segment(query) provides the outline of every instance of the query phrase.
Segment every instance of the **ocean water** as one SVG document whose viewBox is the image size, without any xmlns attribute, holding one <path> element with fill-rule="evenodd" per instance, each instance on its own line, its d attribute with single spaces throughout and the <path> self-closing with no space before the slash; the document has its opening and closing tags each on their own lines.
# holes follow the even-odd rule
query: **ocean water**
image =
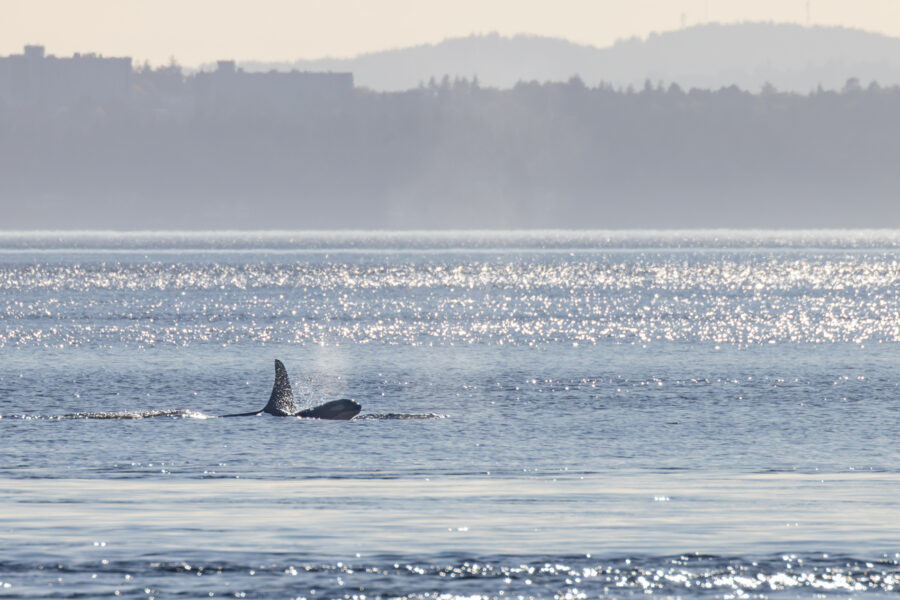
<svg viewBox="0 0 900 600">
<path fill-rule="evenodd" d="M 0 233 L 0 597 L 258 598 L 805 598 L 898 597 L 900 582 L 900 232 L 719 232 L 337 233 Z M 363 404 L 360 416 L 345 423 L 274 417 L 216 418 L 263 407 L 271 389 L 276 357 L 285 363 L 302 407 L 346 396 Z"/>
</svg>

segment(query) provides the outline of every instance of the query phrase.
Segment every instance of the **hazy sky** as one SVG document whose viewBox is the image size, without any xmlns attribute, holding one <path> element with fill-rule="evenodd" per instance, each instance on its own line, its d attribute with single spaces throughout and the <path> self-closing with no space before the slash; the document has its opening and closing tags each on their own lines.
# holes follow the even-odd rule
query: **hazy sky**
<svg viewBox="0 0 900 600">
<path fill-rule="evenodd" d="M 448 37 L 495 31 L 505 34 L 525 33 L 563 37 L 581 43 L 606 46 L 618 39 L 709 21 L 769 20 L 779 22 L 806 23 L 808 10 L 812 24 L 848 26 L 900 36 L 900 0 L 683 0 L 0 0 L 0 55 L 19 53 L 25 43 L 44 44 L 48 52 L 66 57 L 74 52 L 96 51 L 109 56 L 130 56 L 159 65 L 173 56 L 184 65 L 195 65 L 223 58 L 271 60 L 288 60 L 326 56 L 345 57 L 365 52 L 439 41 Z"/>
</svg>

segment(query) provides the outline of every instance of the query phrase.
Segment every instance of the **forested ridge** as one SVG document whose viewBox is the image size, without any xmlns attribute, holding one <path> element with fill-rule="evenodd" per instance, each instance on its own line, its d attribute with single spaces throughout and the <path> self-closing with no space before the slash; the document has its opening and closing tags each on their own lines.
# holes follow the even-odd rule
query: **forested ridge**
<svg viewBox="0 0 900 600">
<path fill-rule="evenodd" d="M 188 106 L 168 104 L 162 91 L 145 82 L 142 102 L 85 102 L 64 106 L 0 106 L 0 199 L 4 216 L 1 228 L 159 229 L 456 228 L 568 227 L 581 228 L 758 227 L 900 227 L 900 89 L 848 82 L 843 91 L 788 94 L 769 88 L 755 94 L 733 87 L 699 91 L 648 84 L 640 90 L 585 86 L 578 77 L 564 83 L 521 83 L 509 90 L 488 89 L 469 79 L 445 80 L 404 92 L 378 93 L 357 88 L 348 95 L 287 104 L 242 102 L 221 98 Z"/>
</svg>

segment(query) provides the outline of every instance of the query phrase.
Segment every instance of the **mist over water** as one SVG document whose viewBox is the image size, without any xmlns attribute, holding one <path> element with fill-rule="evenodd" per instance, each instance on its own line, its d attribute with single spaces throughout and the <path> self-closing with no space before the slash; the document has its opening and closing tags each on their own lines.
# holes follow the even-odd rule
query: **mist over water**
<svg viewBox="0 0 900 600">
<path fill-rule="evenodd" d="M 156 68 L 134 65 L 129 57 L 55 56 L 38 44 L 0 59 L 0 204 L 4 227 L 15 229 L 314 229 L 520 228 L 897 227 L 898 144 L 896 40 L 849 31 L 741 25 L 701 27 L 644 42 L 624 42 L 603 58 L 589 49 L 531 40 L 470 39 L 445 48 L 515 80 L 497 87 L 459 62 L 417 58 L 413 85 L 378 93 L 356 79 L 357 66 L 309 64 L 291 72 L 246 72 L 232 60 L 219 61 L 214 70 L 186 73 L 176 64 Z M 555 73 L 522 71 L 504 63 L 506 55 L 520 64 L 553 64 Z M 402 69 L 393 59 L 378 70 L 398 74 Z M 733 71 L 739 62 L 751 75 L 749 80 Z M 779 67 L 776 58 L 789 56 L 791 66 Z M 486 60 L 483 43 L 496 60 Z M 669 56 L 672 71 L 660 62 Z"/>
<path fill-rule="evenodd" d="M 639 594 L 686 597 L 894 595 L 898 580 L 898 342 L 900 338 L 900 236 L 892 232 L 729 232 L 285 234 L 1 234 L 0 247 L 0 587 L 5 597 L 98 595 L 276 597 L 621 597 Z M 217 415 L 261 409 L 269 395 L 275 357 L 285 362 L 301 407 L 347 396 L 363 404 L 361 417 L 345 423 L 262 417 L 219 419 Z"/>
</svg>

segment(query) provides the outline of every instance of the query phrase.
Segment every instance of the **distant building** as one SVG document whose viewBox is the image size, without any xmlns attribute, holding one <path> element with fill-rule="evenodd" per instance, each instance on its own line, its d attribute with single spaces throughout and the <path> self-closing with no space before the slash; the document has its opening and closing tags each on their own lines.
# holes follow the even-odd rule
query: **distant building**
<svg viewBox="0 0 900 600">
<path fill-rule="evenodd" d="M 194 76 L 194 83 L 198 97 L 205 104 L 219 110 L 248 109 L 283 112 L 301 111 L 305 108 L 339 102 L 352 96 L 354 88 L 353 73 L 311 72 L 292 71 L 288 72 L 271 71 L 263 73 L 248 73 L 238 68 L 233 60 L 218 60 L 216 71 L 202 72 Z"/>
<path fill-rule="evenodd" d="M 171 114 L 189 115 L 195 109 L 217 112 L 238 110 L 256 112 L 303 113 L 305 109 L 338 107 L 354 93 L 354 79 L 352 73 L 288 72 L 248 73 L 237 67 L 235 60 L 219 60 L 214 71 L 185 76 L 177 63 L 155 69 L 145 67 L 133 70 L 131 58 L 110 58 L 91 53 L 64 58 L 46 54 L 43 45 L 27 45 L 22 54 L 0 57 L 0 105 L 45 109 L 86 106 L 101 106 L 121 103 Z"/>
<path fill-rule="evenodd" d="M 236 72 L 236 64 L 234 60 L 218 60 L 217 63 L 217 67 L 216 74 L 226 75 L 233 74 Z"/>
<path fill-rule="evenodd" d="M 132 74 L 131 58 L 108 58 L 93 54 L 76 54 L 70 58 L 61 58 L 46 54 L 43 46 L 29 45 L 24 48 L 23 54 L 0 57 L 0 100 L 13 105 L 71 106 L 80 102 L 103 103 L 128 100 Z"/>
</svg>

